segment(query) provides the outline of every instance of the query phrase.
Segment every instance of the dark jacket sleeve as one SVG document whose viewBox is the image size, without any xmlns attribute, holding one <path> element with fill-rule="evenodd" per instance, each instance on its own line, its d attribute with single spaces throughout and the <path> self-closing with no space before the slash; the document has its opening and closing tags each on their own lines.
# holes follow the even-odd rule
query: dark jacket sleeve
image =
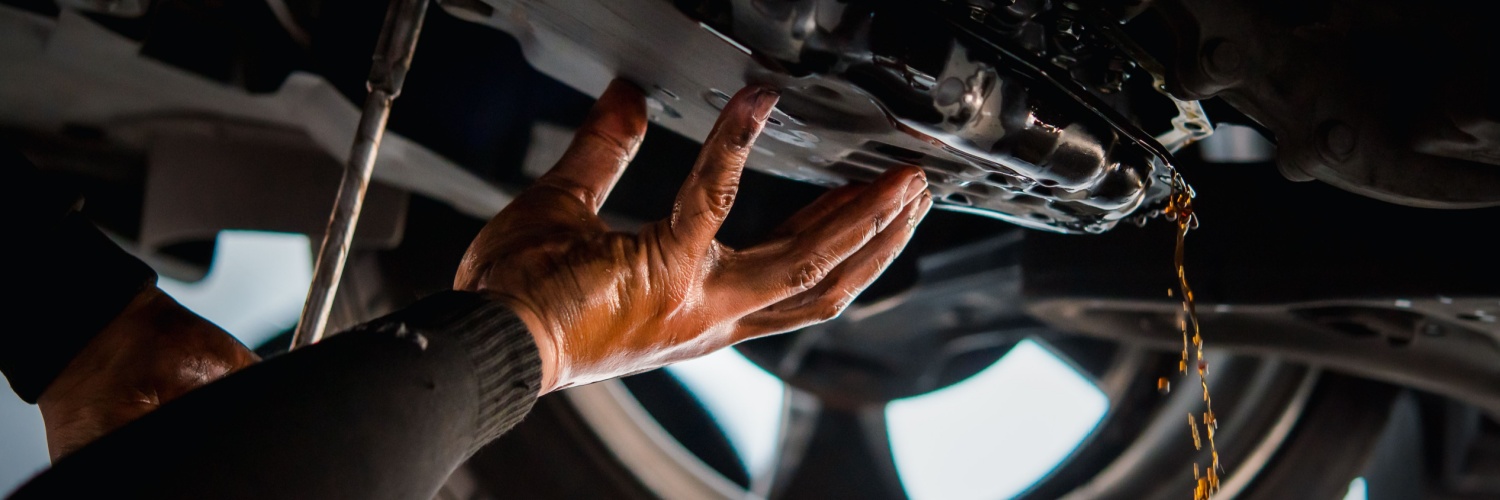
<svg viewBox="0 0 1500 500">
<path fill-rule="evenodd" d="M 81 205 L 78 195 L 53 183 L 16 150 L 0 145 L 0 218 L 6 221 L 7 281 L 9 292 L 0 303 L 0 316 L 7 318 L 7 326 L 0 334 L 0 370 L 20 398 L 32 404 L 85 345 L 130 303 L 140 291 L 155 284 L 156 275 L 149 267 L 114 244 L 76 210 Z"/>
<path fill-rule="evenodd" d="M 540 382 L 540 364 L 534 340 L 512 311 L 480 294 L 444 291 L 413 306 L 317 344 L 258 364 L 193 392 L 70 455 L 18 491 L 13 498 L 78 498 L 105 494 L 113 498 L 270 498 L 431 499 L 450 473 L 474 451 L 520 421 L 536 400 Z"/>
</svg>

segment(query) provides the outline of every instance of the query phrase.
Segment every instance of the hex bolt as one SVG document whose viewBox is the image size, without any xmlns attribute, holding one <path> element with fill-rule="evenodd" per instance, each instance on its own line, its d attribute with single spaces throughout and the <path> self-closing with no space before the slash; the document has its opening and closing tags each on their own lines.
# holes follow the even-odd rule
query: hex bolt
<svg viewBox="0 0 1500 500">
<path fill-rule="evenodd" d="M 1074 34 L 1073 28 L 1074 26 L 1072 19 L 1067 17 L 1059 17 L 1056 22 L 1056 29 L 1058 33 L 1067 34 Z"/>
<path fill-rule="evenodd" d="M 1105 75 L 1098 90 L 1106 94 L 1122 91 L 1125 83 L 1130 78 L 1129 70 L 1135 68 L 1135 63 L 1120 56 L 1116 56 L 1109 61 L 1106 67 Z"/>
<path fill-rule="evenodd" d="M 1053 38 L 1060 48 L 1069 52 L 1076 52 L 1083 49 L 1084 45 L 1081 35 L 1080 28 L 1072 18 L 1066 17 L 1061 17 L 1056 20 L 1055 31 Z"/>
</svg>

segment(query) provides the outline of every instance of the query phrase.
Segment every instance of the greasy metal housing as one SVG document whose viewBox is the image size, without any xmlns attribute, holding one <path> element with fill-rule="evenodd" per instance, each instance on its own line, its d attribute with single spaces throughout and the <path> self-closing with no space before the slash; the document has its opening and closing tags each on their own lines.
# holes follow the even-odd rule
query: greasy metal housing
<svg viewBox="0 0 1500 500">
<path fill-rule="evenodd" d="M 1081 37 L 1073 22 L 1024 3 L 990 14 L 980 23 L 953 5 L 825 1 L 767 2 L 752 0 L 705 2 L 558 0 L 554 1 L 468 0 L 443 3 L 451 13 L 510 32 L 520 40 L 529 61 L 541 71 L 594 95 L 616 76 L 629 78 L 647 90 L 656 123 L 701 141 L 731 93 L 749 83 L 773 84 L 784 94 L 748 164 L 754 169 L 827 186 L 870 179 L 894 165 L 915 164 L 925 168 L 940 206 L 992 216 L 1029 227 L 1060 232 L 1101 232 L 1168 194 L 1169 167 L 1162 147 L 1136 130 L 1099 99 L 1119 88 L 1135 64 L 1112 47 Z M 1078 75 L 1096 75 L 1098 82 L 1079 82 Z M 1039 66 L 1064 77 L 1049 78 Z"/>
</svg>

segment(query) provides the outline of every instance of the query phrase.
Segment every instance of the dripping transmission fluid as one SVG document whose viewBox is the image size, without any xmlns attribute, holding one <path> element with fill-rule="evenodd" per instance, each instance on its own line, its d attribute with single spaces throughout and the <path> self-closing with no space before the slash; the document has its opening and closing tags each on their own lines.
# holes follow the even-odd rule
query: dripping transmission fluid
<svg viewBox="0 0 1500 500">
<path fill-rule="evenodd" d="M 1199 430 L 1200 422 L 1206 435 L 1211 455 L 1210 463 L 1203 469 L 1195 462 L 1193 466 L 1195 500 L 1206 500 L 1218 491 L 1223 470 L 1214 438 L 1219 422 L 1213 411 L 1207 378 L 1208 364 L 1203 355 L 1204 342 L 1201 333 L 1193 291 L 1187 281 L 1184 260 L 1186 235 L 1199 224 L 1192 205 L 1193 191 L 1179 175 L 1173 175 L 1173 192 L 1163 213 L 1166 219 L 1176 224 L 1176 236 L 1173 259 L 1182 307 L 1178 317 L 1178 326 L 1182 333 L 1183 344 L 1178 372 L 1185 375 L 1189 367 L 1191 345 L 1193 365 L 1197 372 L 1204 405 L 1200 421 L 1191 411 L 1187 417 L 1195 449 L 1201 450 L 1203 445 Z M 1169 387 L 1167 377 L 1158 380 L 1159 391 Z"/>
</svg>

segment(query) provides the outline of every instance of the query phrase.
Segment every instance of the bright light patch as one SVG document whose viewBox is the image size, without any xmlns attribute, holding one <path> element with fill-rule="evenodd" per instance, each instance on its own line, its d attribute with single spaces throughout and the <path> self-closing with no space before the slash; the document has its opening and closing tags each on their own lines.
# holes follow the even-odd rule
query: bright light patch
<svg viewBox="0 0 1500 500">
<path fill-rule="evenodd" d="M 705 357 L 668 366 L 667 370 L 685 385 L 699 399 L 723 430 L 753 478 L 766 472 L 771 464 L 782 419 L 781 407 L 785 389 L 781 381 L 757 366 L 733 349 L 723 349 Z"/>
<path fill-rule="evenodd" d="M 306 235 L 247 231 L 223 231 L 218 234 L 212 267 L 204 279 L 195 283 L 186 283 L 162 277 L 158 286 L 189 309 L 218 325 L 253 349 L 294 326 L 300 313 L 312 275 L 312 259 L 310 242 Z"/>
<path fill-rule="evenodd" d="M 1367 500 L 1367 485 L 1365 479 L 1362 477 L 1358 477 L 1353 480 L 1350 485 L 1347 493 L 1343 500 Z"/>
<path fill-rule="evenodd" d="M 969 379 L 936 392 L 891 402 L 886 410 L 891 444 L 897 468 L 908 495 L 915 500 L 990 500 L 1014 497 L 1046 475 L 1086 438 L 1108 410 L 1107 397 L 1075 369 L 1036 342 L 1024 340 L 998 362 Z"/>
<path fill-rule="evenodd" d="M 10 391 L 5 377 L 0 377 L 0 390 L 0 498 L 5 497 L 36 473 L 45 469 L 50 463 L 41 414 L 35 406 L 27 404 Z"/>
</svg>

